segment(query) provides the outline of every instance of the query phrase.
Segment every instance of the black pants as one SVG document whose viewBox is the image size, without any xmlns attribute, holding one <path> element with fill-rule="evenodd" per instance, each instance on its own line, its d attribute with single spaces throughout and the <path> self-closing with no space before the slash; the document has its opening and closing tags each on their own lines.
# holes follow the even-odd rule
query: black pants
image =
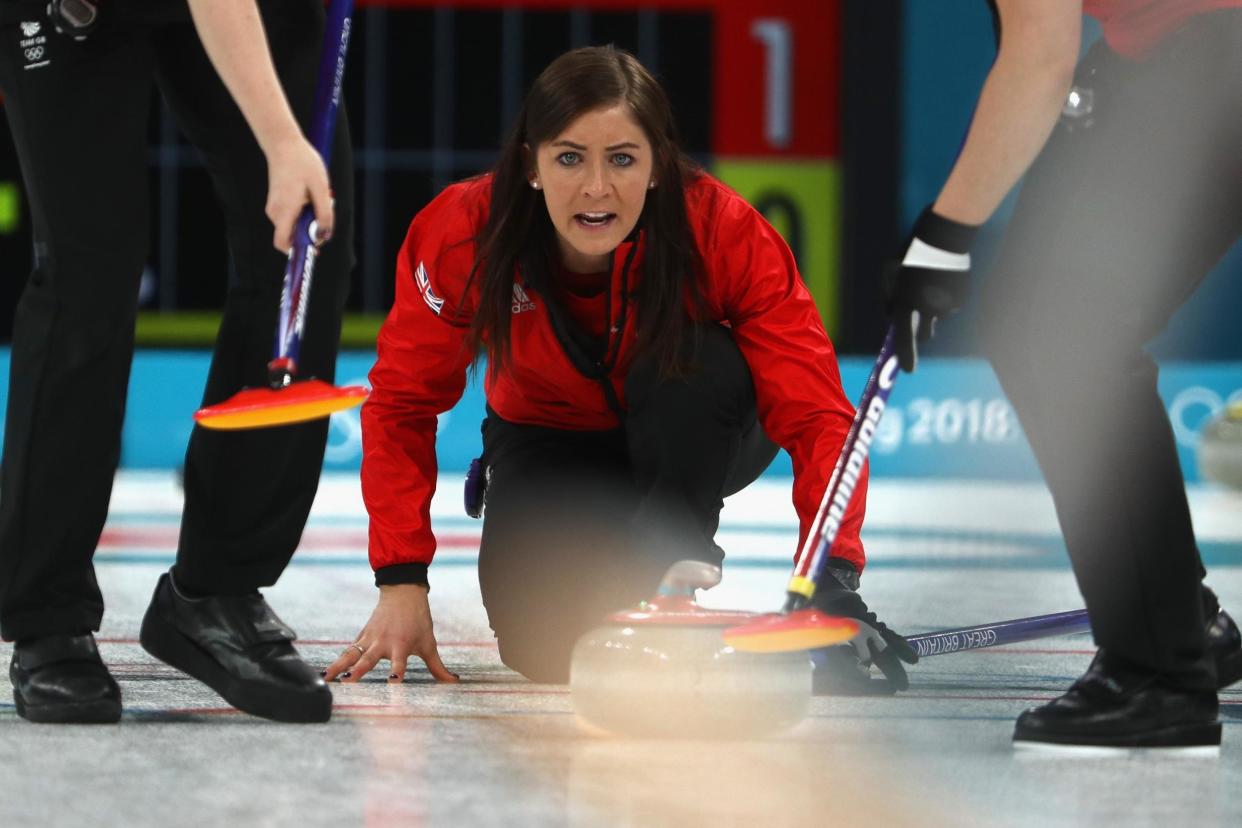
<svg viewBox="0 0 1242 828">
<path fill-rule="evenodd" d="M 262 386 L 272 346 L 285 258 L 271 247 L 271 225 L 264 215 L 267 181 L 265 158 L 209 62 L 189 21 L 154 25 L 126 19 L 118 12 L 80 44 L 55 33 L 40 11 L 34 13 L 47 37 L 45 65 L 30 69 L 15 25 L 0 28 L 0 88 L 20 159 L 34 222 L 36 264 L 17 308 L 0 487 L 0 633 L 7 639 L 98 629 L 103 608 L 91 561 L 105 519 L 116 465 L 133 347 L 137 289 L 148 251 L 147 129 L 152 87 L 157 84 L 185 136 L 202 152 L 224 212 L 236 280 L 231 284 L 203 402 L 219 402 L 246 386 Z M 176 570 L 196 590 L 240 593 L 274 583 L 296 547 L 317 486 L 328 425 L 320 422 L 248 433 L 193 430 L 186 458 L 186 498 Z M 318 259 L 300 366 L 301 374 L 332 379 L 352 256 L 352 164 L 343 112 L 336 133 L 332 170 L 337 216 L 335 236 Z M 309 123 L 325 15 L 319 0 L 263 4 L 265 24 L 280 77 L 300 122 Z"/>
<path fill-rule="evenodd" d="M 632 365 L 625 388 L 629 409 L 624 428 L 605 432 L 578 432 L 515 424 L 490 413 L 484 427 L 484 462 L 490 473 L 479 565 L 481 592 L 504 664 L 538 682 L 566 682 L 573 642 L 607 615 L 653 595 L 666 568 L 679 559 L 697 559 L 719 564 L 723 554 L 713 541 L 724 497 L 746 487 L 768 466 L 778 450 L 757 424 L 751 372 L 728 332 L 719 326 L 704 327 L 697 367 L 687 379 L 661 379 L 650 361 Z"/>
<path fill-rule="evenodd" d="M 1157 367 L 1144 349 L 1242 231 L 1242 10 L 1207 14 L 1173 36 L 1142 62 L 1125 61 L 1098 44 L 1079 68 L 1076 84 L 1094 91 L 1092 115 L 1062 121 L 1026 181 L 995 272 L 988 277 L 984 295 L 985 343 L 994 367 L 1016 409 L 1051 491 L 1097 643 L 1112 655 L 1189 687 L 1213 687 L 1212 665 L 1206 656 L 1200 590 L 1203 575 L 1170 424 L 1156 387 Z"/>
</svg>

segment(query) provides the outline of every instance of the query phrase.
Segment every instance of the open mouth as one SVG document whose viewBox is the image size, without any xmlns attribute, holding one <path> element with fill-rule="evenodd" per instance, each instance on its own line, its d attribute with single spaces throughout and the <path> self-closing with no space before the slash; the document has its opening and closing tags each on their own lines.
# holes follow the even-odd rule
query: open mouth
<svg viewBox="0 0 1242 828">
<path fill-rule="evenodd" d="M 600 212 L 584 212 L 575 214 L 574 219 L 578 225 L 584 228 L 592 230 L 596 230 L 605 228 L 611 225 L 616 219 L 616 213 Z"/>
</svg>

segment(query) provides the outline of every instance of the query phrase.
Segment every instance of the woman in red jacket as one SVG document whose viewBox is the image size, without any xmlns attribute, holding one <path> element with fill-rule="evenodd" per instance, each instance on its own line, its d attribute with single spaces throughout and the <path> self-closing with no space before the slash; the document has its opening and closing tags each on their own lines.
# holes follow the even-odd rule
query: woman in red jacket
<svg viewBox="0 0 1242 828">
<path fill-rule="evenodd" d="M 421 656 L 439 681 L 454 679 L 438 658 L 427 601 L 427 567 L 436 549 L 428 512 L 436 481 L 435 420 L 461 397 L 471 365 L 487 354 L 482 463 L 486 504 L 479 563 L 481 594 L 505 664 L 536 681 L 565 682 L 573 642 L 605 614 L 651 596 L 668 565 L 686 557 L 720 563 L 724 554 L 713 542 L 723 498 L 754 481 L 782 445 L 794 458 L 794 502 L 805 534 L 854 415 L 840 383 L 835 354 L 786 243 L 743 199 L 694 166 L 678 148 L 669 101 L 655 79 L 629 53 L 608 47 L 573 50 L 552 63 L 534 83 L 493 173 L 450 186 L 415 217 L 398 258 L 396 300 L 379 338 L 370 399 L 363 410 L 363 492 L 370 517 L 370 556 L 380 591 L 379 604 L 358 639 L 326 673 L 355 682 L 383 658 L 392 662 L 391 681 L 401 681 L 408 655 Z M 854 591 L 865 558 L 858 536 L 866 501 L 863 482 L 841 530 L 817 604 L 828 612 L 860 618 L 874 630 L 892 687 L 906 686 L 897 656 L 914 659 L 904 640 L 877 621 Z M 849 647 L 837 649 L 856 666 L 860 660 Z"/>
</svg>

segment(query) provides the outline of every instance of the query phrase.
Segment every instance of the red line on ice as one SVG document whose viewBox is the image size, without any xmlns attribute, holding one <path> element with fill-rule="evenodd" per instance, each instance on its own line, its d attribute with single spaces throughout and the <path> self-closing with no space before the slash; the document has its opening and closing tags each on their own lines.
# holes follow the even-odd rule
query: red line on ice
<svg viewBox="0 0 1242 828">
<path fill-rule="evenodd" d="M 96 548 L 103 549 L 144 549 L 165 550 L 174 549 L 178 546 L 179 528 L 175 526 L 129 527 L 105 527 Z M 311 550 L 337 550 L 351 547 L 366 550 L 368 543 L 368 534 L 366 528 L 313 528 L 305 531 L 298 549 Z M 437 534 L 437 545 L 441 547 L 478 549 L 480 534 Z"/>
<path fill-rule="evenodd" d="M 496 646 L 496 641 L 437 641 L 438 647 L 484 648 Z M 349 640 L 326 640 L 298 639 L 295 644 L 314 646 L 347 646 L 353 642 Z M 139 639 L 123 638 L 96 638 L 97 643 L 104 644 L 129 645 L 139 645 Z"/>
</svg>

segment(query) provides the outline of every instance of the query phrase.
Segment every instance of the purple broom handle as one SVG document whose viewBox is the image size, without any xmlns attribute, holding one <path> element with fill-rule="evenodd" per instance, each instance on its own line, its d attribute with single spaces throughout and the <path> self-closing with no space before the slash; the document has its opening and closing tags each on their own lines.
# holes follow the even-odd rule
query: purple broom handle
<svg viewBox="0 0 1242 828">
<path fill-rule="evenodd" d="M 785 607 L 786 612 L 805 606 L 822 574 L 867 456 L 896 378 L 897 370 L 894 328 L 890 325 L 881 349 L 863 392 L 853 423 L 844 443 L 816 517 L 796 560 Z M 1076 634 L 1090 631 L 1086 609 L 1003 621 L 964 628 L 946 630 L 905 637 L 920 657 L 998 646 L 1036 639 Z"/>
<path fill-rule="evenodd" d="M 308 204 L 301 212 L 295 226 L 294 239 L 285 274 L 273 360 L 269 367 L 269 382 L 275 387 L 287 385 L 296 371 L 316 251 L 313 206 Z M 327 14 L 317 87 L 309 139 L 323 160 L 325 167 L 329 164 L 342 88 L 345 60 L 350 35 L 353 0 L 333 0 Z"/>
<path fill-rule="evenodd" d="M 326 164 L 330 161 L 332 145 L 341 95 L 346 56 L 350 34 L 353 0 L 333 0 L 325 21 L 324 50 L 321 57 L 313 120 L 309 137 Z"/>
<path fill-rule="evenodd" d="M 857 409 L 853 423 L 848 433 L 815 518 L 795 562 L 787 593 L 786 612 L 805 606 L 818 583 L 852 498 L 898 372 L 894 328 L 890 325 Z"/>
<path fill-rule="evenodd" d="M 1086 609 L 1046 615 L 1008 620 L 958 629 L 952 629 L 916 635 L 906 636 L 906 640 L 920 658 L 1022 642 L 1036 639 L 1072 635 L 1091 631 Z"/>
</svg>

